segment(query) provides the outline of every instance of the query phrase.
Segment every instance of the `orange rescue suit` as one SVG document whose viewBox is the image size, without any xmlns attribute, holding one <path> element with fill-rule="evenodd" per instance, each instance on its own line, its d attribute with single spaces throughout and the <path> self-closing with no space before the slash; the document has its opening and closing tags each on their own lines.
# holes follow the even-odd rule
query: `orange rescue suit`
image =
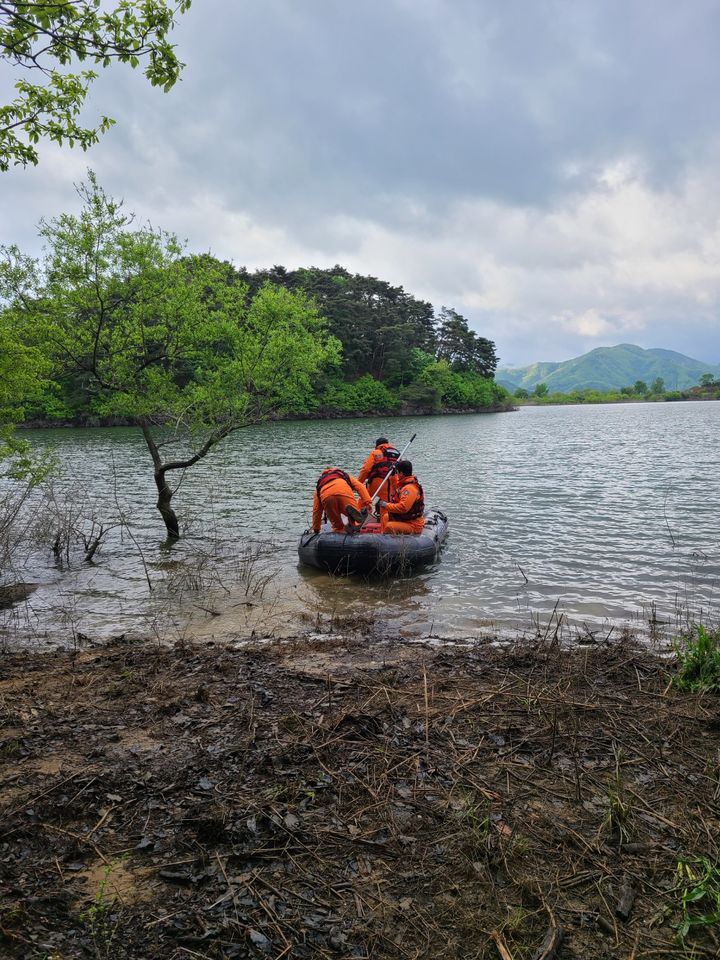
<svg viewBox="0 0 720 960">
<path fill-rule="evenodd" d="M 343 513 L 347 516 L 347 505 L 357 506 L 355 493 L 359 497 L 360 507 L 370 508 L 371 498 L 365 486 L 356 478 L 349 474 L 345 474 L 347 481 L 341 475 L 337 475 L 323 483 L 323 479 L 327 474 L 334 473 L 340 474 L 345 473 L 337 468 L 328 468 L 322 472 L 318 482 L 321 487 L 320 492 L 316 489 L 313 500 L 312 528 L 316 533 L 320 531 L 322 513 L 325 512 L 334 532 L 344 532 L 345 528 L 341 517 Z"/>
<path fill-rule="evenodd" d="M 425 521 L 422 515 L 410 520 L 395 520 L 391 519 L 394 514 L 402 516 L 416 512 L 424 505 L 424 498 L 421 486 L 414 476 L 400 477 L 398 479 L 398 490 L 394 500 L 381 509 L 381 532 L 393 534 L 414 534 L 422 532 Z"/>
<path fill-rule="evenodd" d="M 382 485 L 379 498 L 389 500 L 393 499 L 397 489 L 398 477 L 395 471 L 388 481 L 384 482 L 384 478 L 380 476 L 370 476 L 374 467 L 385 459 L 385 449 L 395 449 L 390 443 L 384 443 L 372 450 L 364 462 L 357 479 L 366 484 L 369 492 L 372 497 Z"/>
</svg>

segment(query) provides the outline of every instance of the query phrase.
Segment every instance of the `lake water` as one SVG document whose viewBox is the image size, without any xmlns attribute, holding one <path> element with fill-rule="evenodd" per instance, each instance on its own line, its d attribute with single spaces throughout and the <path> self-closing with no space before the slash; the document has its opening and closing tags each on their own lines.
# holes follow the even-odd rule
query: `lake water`
<svg viewBox="0 0 720 960">
<path fill-rule="evenodd" d="M 307 624 L 364 615 L 405 636 L 467 637 L 515 626 L 547 625 L 552 614 L 596 636 L 624 625 L 643 627 L 652 616 L 672 632 L 678 623 L 697 617 L 716 623 L 720 612 L 720 548 L 718 488 L 720 473 L 720 402 L 522 408 L 514 413 L 419 418 L 272 423 L 240 431 L 187 474 L 174 502 L 182 521 L 190 520 L 189 535 L 170 551 L 163 543 L 164 528 L 155 509 L 151 464 L 141 436 L 129 428 L 29 432 L 32 443 L 50 449 L 60 461 L 59 494 L 70 491 L 77 511 L 109 521 L 122 509 L 130 530 L 114 529 L 91 565 L 74 553 L 69 566 L 58 567 L 49 551 L 32 554 L 21 576 L 40 585 L 26 603 L 14 608 L 4 628 L 18 638 L 99 638 L 128 631 L 180 636 L 189 632 L 207 637 L 294 632 L 301 614 Z M 385 434 L 399 447 L 416 431 L 417 437 L 408 453 L 426 493 L 426 503 L 447 512 L 451 530 L 441 561 L 431 570 L 393 584 L 336 579 L 297 564 L 298 535 L 309 523 L 313 488 L 321 467 L 335 464 L 356 473 L 377 435 Z M 250 541 L 272 544 L 269 555 L 259 561 L 235 555 Z"/>
</svg>

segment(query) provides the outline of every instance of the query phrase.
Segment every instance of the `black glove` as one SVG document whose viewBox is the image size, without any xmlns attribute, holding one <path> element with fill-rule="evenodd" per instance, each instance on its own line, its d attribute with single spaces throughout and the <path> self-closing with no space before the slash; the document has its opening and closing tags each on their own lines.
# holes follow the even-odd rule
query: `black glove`
<svg viewBox="0 0 720 960">
<path fill-rule="evenodd" d="M 376 508 L 379 510 L 385 508 L 387 505 L 387 501 L 386 501 L 382 499 L 378 499 L 376 502 Z"/>
</svg>

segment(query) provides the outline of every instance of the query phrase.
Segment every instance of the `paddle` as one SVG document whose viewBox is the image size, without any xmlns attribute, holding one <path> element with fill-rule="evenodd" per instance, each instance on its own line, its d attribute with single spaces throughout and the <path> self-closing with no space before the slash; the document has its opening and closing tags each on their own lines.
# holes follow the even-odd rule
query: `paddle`
<svg viewBox="0 0 720 960">
<path fill-rule="evenodd" d="M 361 531 L 371 514 L 372 508 L 378 499 L 380 499 L 380 492 L 385 484 L 396 471 L 396 467 L 398 462 L 403 459 L 405 453 L 418 434 L 414 433 L 401 452 L 397 460 L 392 466 L 382 481 L 371 500 L 371 509 L 368 513 L 368 516 L 363 519 L 363 521 L 358 529 Z"/>
</svg>

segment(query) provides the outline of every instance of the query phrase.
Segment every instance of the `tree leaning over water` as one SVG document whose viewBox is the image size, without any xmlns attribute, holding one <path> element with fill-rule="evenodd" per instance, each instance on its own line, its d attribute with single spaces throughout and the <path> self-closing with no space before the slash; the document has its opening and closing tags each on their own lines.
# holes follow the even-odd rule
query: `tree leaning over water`
<svg viewBox="0 0 720 960">
<path fill-rule="evenodd" d="M 58 2 L 37 2 L 30 0 L 0 0 L 0 64 L 19 69 L 21 75 L 15 84 L 16 96 L 6 104 L 0 104 L 0 170 L 7 170 L 11 164 L 38 163 L 37 145 L 42 138 L 85 148 L 93 144 L 115 121 L 104 115 L 95 127 L 84 126 L 78 119 L 89 89 L 98 73 L 89 69 L 72 72 L 76 64 L 87 62 L 103 69 L 115 62 L 125 63 L 134 68 L 144 59 L 144 74 L 150 83 L 167 91 L 176 83 L 183 66 L 167 38 L 178 16 L 190 8 L 191 0 L 122 0 L 113 7 L 101 7 L 101 0 L 62 0 Z"/>
<path fill-rule="evenodd" d="M 324 321 L 306 296 L 265 283 L 251 298 L 231 266 L 207 255 L 185 256 L 177 237 L 150 226 L 132 229 L 133 217 L 122 210 L 122 203 L 107 197 L 91 172 L 88 182 L 77 189 L 84 203 L 80 216 L 66 214 L 39 225 L 46 249 L 41 261 L 22 256 L 17 248 L 5 248 L 0 266 L 0 280 L 6 299 L 5 313 L 26 344 L 39 348 L 52 364 L 55 378 L 69 377 L 91 397 L 91 408 L 96 415 L 127 417 L 140 428 L 151 456 L 158 495 L 157 505 L 170 537 L 179 537 L 179 522 L 171 503 L 174 492 L 167 475 L 188 470 L 233 431 L 287 411 L 312 394 L 313 380 L 322 369 L 339 363 L 340 344 L 327 333 Z"/>
</svg>

